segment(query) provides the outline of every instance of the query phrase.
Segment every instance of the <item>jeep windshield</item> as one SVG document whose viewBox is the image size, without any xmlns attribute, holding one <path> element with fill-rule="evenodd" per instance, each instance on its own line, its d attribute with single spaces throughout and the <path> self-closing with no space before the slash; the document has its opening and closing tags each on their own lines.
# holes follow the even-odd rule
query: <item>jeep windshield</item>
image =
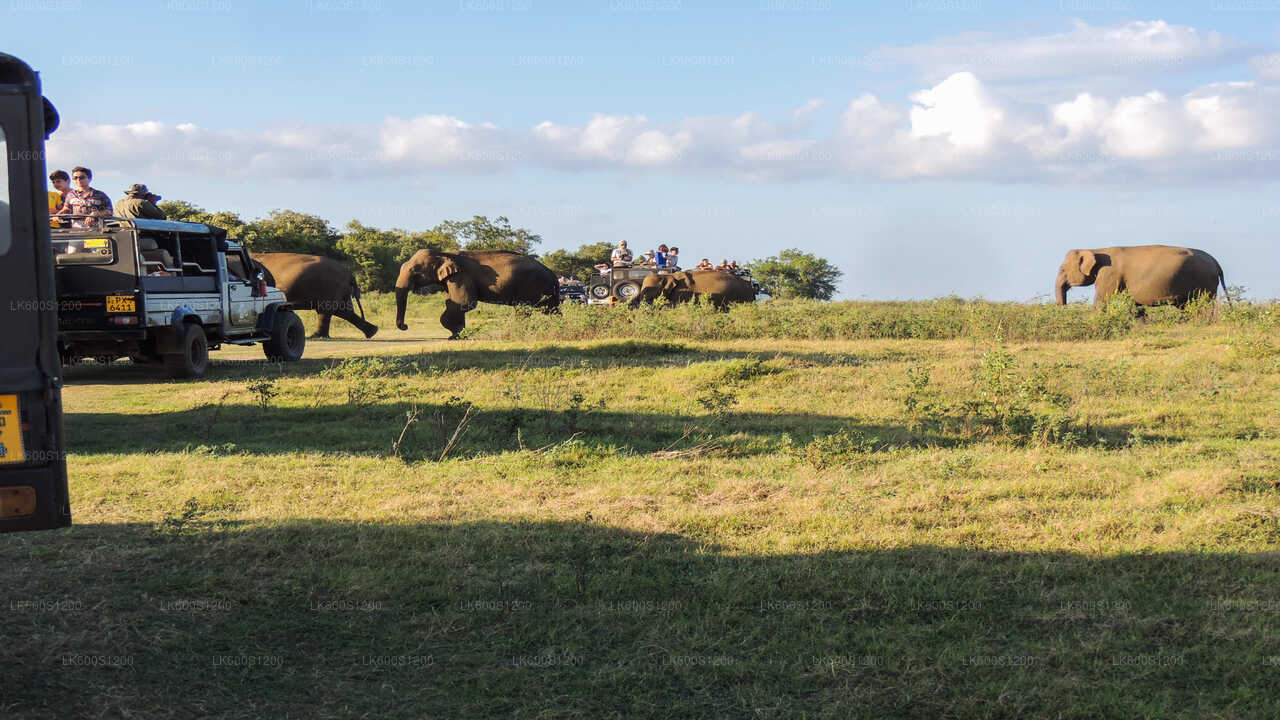
<svg viewBox="0 0 1280 720">
<path fill-rule="evenodd" d="M 62 238 L 54 237 L 52 243 L 56 265 L 61 266 L 84 265 L 104 265 L 113 264 L 115 257 L 114 243 L 109 237 L 66 237 Z"/>
</svg>

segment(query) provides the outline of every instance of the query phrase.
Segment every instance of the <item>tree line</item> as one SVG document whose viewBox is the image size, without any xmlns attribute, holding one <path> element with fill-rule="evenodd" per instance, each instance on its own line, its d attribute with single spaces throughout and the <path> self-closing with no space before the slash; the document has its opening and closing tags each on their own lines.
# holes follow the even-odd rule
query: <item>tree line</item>
<svg viewBox="0 0 1280 720">
<path fill-rule="evenodd" d="M 541 236 L 524 228 L 513 227 L 507 217 L 474 216 L 471 220 L 447 220 L 427 230 L 381 229 L 352 220 L 340 232 L 322 217 L 290 210 L 272 210 L 266 217 L 246 221 L 233 211 L 209 211 L 185 201 L 176 200 L 159 203 L 169 220 L 204 223 L 226 229 L 229 238 L 237 239 L 255 252 L 289 252 L 322 255 L 342 260 L 351 267 L 362 289 L 385 292 L 393 290 L 401 264 L 419 249 L 430 248 L 443 252 L 490 250 L 508 250 L 533 255 L 559 275 L 586 280 L 597 264 L 608 262 L 614 245 L 609 242 L 588 243 L 575 250 L 557 249 L 538 256 L 534 248 L 543 242 Z M 775 297 L 793 297 L 830 300 L 843 272 L 826 260 L 798 249 L 786 249 L 775 256 L 754 260 L 745 264 L 765 292 Z"/>
</svg>

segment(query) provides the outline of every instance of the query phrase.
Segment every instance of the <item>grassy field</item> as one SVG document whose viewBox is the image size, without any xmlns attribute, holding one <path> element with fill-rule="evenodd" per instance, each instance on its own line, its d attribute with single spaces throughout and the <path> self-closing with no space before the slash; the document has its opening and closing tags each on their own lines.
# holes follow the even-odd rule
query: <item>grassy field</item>
<svg viewBox="0 0 1280 720">
<path fill-rule="evenodd" d="M 173 383 L 148 367 L 85 364 L 68 369 L 65 402 L 75 526 L 60 532 L 0 536 L 6 607 L 0 717 L 269 717 L 1256 718 L 1280 716 L 1280 349 L 1274 305 L 1149 313 L 940 301 L 929 303 L 759 306 L 731 312 L 571 309 L 553 318 L 488 307 L 471 316 L 467 341 L 444 342 L 437 300 L 413 300 L 410 332 L 395 331 L 386 297 L 365 302 L 383 331 L 369 342 L 338 320 L 333 341 L 311 341 L 301 363 L 265 364 L 257 348 L 220 350 L 205 381 Z"/>
</svg>

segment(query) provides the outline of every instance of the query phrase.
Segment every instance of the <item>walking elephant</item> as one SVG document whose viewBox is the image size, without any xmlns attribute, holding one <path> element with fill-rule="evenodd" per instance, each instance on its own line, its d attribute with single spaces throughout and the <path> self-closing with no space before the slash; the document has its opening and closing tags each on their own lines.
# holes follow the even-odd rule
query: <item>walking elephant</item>
<svg viewBox="0 0 1280 720">
<path fill-rule="evenodd" d="M 1147 245 L 1096 249 L 1074 249 L 1068 252 L 1057 274 L 1054 290 L 1057 303 L 1064 306 L 1068 289 L 1072 287 L 1095 285 L 1094 306 L 1099 307 L 1118 291 L 1127 291 L 1139 306 L 1170 304 L 1182 307 L 1196 295 L 1207 294 L 1214 298 L 1219 284 L 1226 289 L 1223 271 L 1216 259 L 1202 250 L 1160 245 Z"/>
<path fill-rule="evenodd" d="M 549 312 L 557 310 L 559 305 L 558 276 L 531 256 L 509 251 L 465 251 L 453 253 L 423 249 L 418 251 L 402 265 L 395 287 L 397 312 L 396 320 L 399 330 L 408 330 L 404 320 L 408 296 L 411 291 L 433 285 L 443 285 L 447 296 L 440 322 L 451 334 L 451 339 L 456 339 L 465 325 L 465 313 L 473 309 L 478 302 L 509 305 L 527 305 L 537 307 Z"/>
<path fill-rule="evenodd" d="M 288 299 L 297 308 L 317 311 L 320 323 L 311 337 L 329 338 L 331 316 L 342 318 L 356 327 L 368 338 L 372 338 L 379 328 L 365 320 L 358 286 L 352 273 L 347 266 L 335 259 L 322 256 L 290 253 L 262 253 L 251 256 L 263 270 L 269 284 L 283 291 Z M 354 311 L 357 306 L 361 312 L 358 316 Z"/>
<path fill-rule="evenodd" d="M 752 282 L 727 271 L 685 271 L 668 274 L 654 274 L 645 278 L 639 291 L 629 304 L 636 305 L 641 302 L 653 303 L 660 295 L 673 304 L 692 301 L 695 297 L 702 296 L 719 309 L 726 309 L 731 302 L 753 302 L 756 297 L 756 289 Z"/>
</svg>

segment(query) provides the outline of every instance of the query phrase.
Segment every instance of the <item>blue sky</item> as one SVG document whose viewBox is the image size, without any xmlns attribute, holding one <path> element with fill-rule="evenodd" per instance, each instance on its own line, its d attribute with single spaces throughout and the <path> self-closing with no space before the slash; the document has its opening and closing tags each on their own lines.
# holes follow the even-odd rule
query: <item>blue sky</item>
<svg viewBox="0 0 1280 720">
<path fill-rule="evenodd" d="M 369 0 L 312 0 L 263 8 L 241 0 L 165 0 L 133 6 L 62 0 L 14 0 L 0 12 L 0 48 L 35 66 L 65 122 L 49 148 L 52 164 L 91 166 L 97 185 L 115 197 L 131 182 L 146 182 L 166 197 L 257 217 L 278 206 L 318 213 L 340 227 L 349 220 L 415 229 L 474 214 L 504 215 L 544 236 L 546 250 L 602 240 L 678 244 L 684 257 L 752 259 L 797 246 L 830 258 L 844 270 L 843 297 L 899 298 L 959 295 L 1024 300 L 1047 294 L 1057 265 L 1067 248 L 1160 242 L 1201 247 L 1220 257 L 1232 284 L 1244 284 L 1253 296 L 1280 297 L 1277 115 L 1280 105 L 1280 0 L 1213 0 L 1191 3 L 1067 0 L 1038 6 L 971 0 L 911 0 L 886 6 L 819 0 L 760 0 L 738 4 L 666 0 L 552 3 L 539 0 L 466 0 L 424 4 Z M 76 47 L 50 43 L 50 27 L 68 19 L 111 43 Z"/>
</svg>

